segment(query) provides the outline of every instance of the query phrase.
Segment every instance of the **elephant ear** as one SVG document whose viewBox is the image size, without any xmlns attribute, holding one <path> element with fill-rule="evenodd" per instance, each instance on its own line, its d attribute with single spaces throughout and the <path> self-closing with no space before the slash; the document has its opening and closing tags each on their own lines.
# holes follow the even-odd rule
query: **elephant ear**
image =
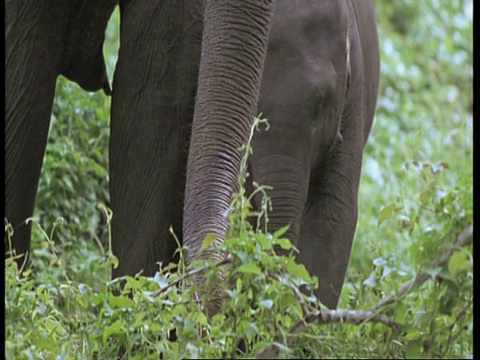
<svg viewBox="0 0 480 360">
<path fill-rule="evenodd" d="M 72 9 L 65 43 L 65 47 L 61 74 L 70 80 L 74 81 L 85 90 L 90 91 L 96 91 L 102 89 L 107 95 L 111 95 L 111 90 L 106 71 L 105 61 L 103 54 L 103 45 L 106 28 L 110 17 L 118 1 L 114 0 L 101 1 L 95 0 L 84 0 L 76 9 Z"/>
</svg>

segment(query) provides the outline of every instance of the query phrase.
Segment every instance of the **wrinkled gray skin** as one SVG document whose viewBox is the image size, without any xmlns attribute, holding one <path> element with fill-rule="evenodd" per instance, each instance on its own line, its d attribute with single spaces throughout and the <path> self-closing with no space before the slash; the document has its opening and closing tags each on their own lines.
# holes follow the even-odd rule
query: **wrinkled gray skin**
<svg viewBox="0 0 480 360">
<path fill-rule="evenodd" d="M 314 293 L 327 307 L 336 308 L 348 266 L 357 220 L 357 199 L 363 152 L 372 124 L 376 105 L 379 76 L 379 53 L 375 19 L 370 1 L 285 1 L 277 1 L 273 25 L 271 30 L 258 110 L 271 122 L 271 131 L 258 133 L 254 138 L 251 171 L 254 181 L 273 186 L 272 192 L 273 212 L 270 216 L 269 230 L 274 231 L 288 222 L 291 226 L 288 235 L 300 251 L 298 260 L 305 264 L 310 273 L 319 277 L 319 289 Z"/>
<path fill-rule="evenodd" d="M 103 89 L 109 94 L 110 90 L 106 74 L 102 50 L 105 28 L 117 1 L 77 0 L 42 0 L 38 1 L 24 0 L 5 0 L 5 200 L 5 216 L 14 227 L 13 247 L 19 255 L 29 251 L 31 224 L 25 224 L 25 220 L 33 215 L 34 203 L 45 149 L 57 76 L 62 74 L 74 81 L 88 91 Z M 9 251 L 9 245 L 5 240 L 5 251 Z"/>
<path fill-rule="evenodd" d="M 272 185 L 273 211 L 270 215 L 269 231 L 291 224 L 288 235 L 301 251 L 299 257 L 311 273 L 319 276 L 320 288 L 316 294 L 329 307 L 336 307 L 348 264 L 357 218 L 357 196 L 363 151 L 371 126 L 376 102 L 379 73 L 378 41 L 372 7 L 370 1 L 303 1 L 277 0 L 257 111 L 269 119 L 272 129 L 255 134 L 249 168 L 254 182 Z M 184 173 L 189 141 L 189 128 L 195 96 L 201 25 L 201 11 L 184 11 L 182 25 L 176 21 L 164 23 L 172 37 L 159 36 L 165 30 L 152 25 L 160 18 L 171 19 L 172 9 L 152 5 L 143 12 L 125 7 L 121 48 L 113 87 L 111 150 L 110 156 L 114 251 L 121 263 L 113 275 L 134 274 L 143 269 L 145 274 L 152 275 L 157 269 L 156 261 L 170 262 L 176 245 L 168 231 L 170 223 L 187 246 L 189 259 L 196 258 L 204 236 L 210 232 L 222 240 L 228 227 L 222 216 L 230 205 L 232 191 L 235 187 L 241 154 L 234 150 L 246 141 L 247 126 L 241 129 L 234 123 L 238 104 L 250 91 L 234 88 L 238 80 L 232 77 L 227 90 L 214 92 L 214 100 L 227 105 L 229 113 L 221 118 L 217 126 L 200 133 L 195 124 L 192 134 L 200 134 L 198 143 L 192 140 L 185 193 Z M 156 40 L 156 46 L 143 47 L 139 39 L 152 43 Z M 186 197 L 182 235 L 182 206 L 184 192 Z M 192 169 L 192 161 L 202 162 L 198 169 Z M 127 19 L 128 11 L 139 16 Z M 220 63 L 216 72 L 220 72 L 226 64 Z M 183 42 L 174 39 L 181 32 Z M 234 171 L 227 167 L 235 160 Z M 161 57 L 167 47 L 169 56 Z M 142 19 L 144 26 L 140 27 L 138 18 Z M 238 61 L 238 67 L 248 62 Z"/>
<path fill-rule="evenodd" d="M 273 26 L 270 21 L 273 9 L 271 1 L 211 1 L 204 8 L 202 0 L 169 1 L 121 1 L 121 45 L 113 85 L 110 154 L 110 180 L 111 204 L 114 214 L 112 225 L 113 250 L 121 263 L 112 276 L 132 275 L 143 270 L 144 275 L 153 275 L 158 268 L 157 262 L 169 263 L 177 246 L 168 230 L 171 223 L 187 248 L 187 262 L 198 257 L 198 250 L 206 234 L 213 233 L 222 242 L 228 225 L 224 215 L 237 188 L 237 179 L 242 153 L 238 148 L 246 142 L 254 115 L 260 112 L 270 121 L 271 129 L 256 134 L 253 143 L 254 153 L 249 162 L 251 181 L 272 186 L 273 211 L 270 215 L 269 230 L 273 231 L 286 224 L 292 224 L 288 235 L 300 250 L 299 260 L 305 264 L 311 273 L 319 277 L 320 287 L 316 294 L 325 305 L 336 308 L 348 264 L 357 218 L 357 197 L 363 150 L 371 127 L 377 96 L 379 69 L 378 40 L 371 1 L 304 1 L 276 0 Z M 22 161 L 40 168 L 45 139 L 21 137 L 24 144 L 40 142 L 34 152 L 20 156 L 14 132 L 27 130 L 13 126 L 15 131 L 7 131 L 7 139 L 15 139 L 10 147 L 17 158 L 6 162 L 7 174 Z M 23 196 L 15 186 L 8 187 L 6 182 L 7 199 Z M 14 224 L 31 215 L 33 203 L 21 211 Z M 35 195 L 37 178 L 22 188 Z M 261 82 L 267 35 L 271 25 L 267 56 Z M 6 210 L 8 216 L 18 203 L 7 201 Z M 57 70 L 50 75 L 52 93 Z M 49 103 L 43 111 L 48 116 L 51 106 L 51 97 Z M 14 103 L 22 92 L 17 89 L 16 97 L 9 96 Z M 24 176 L 32 177 L 32 171 L 23 171 Z M 16 184 L 22 176 L 16 176 L 11 183 Z M 38 70 L 38 63 L 29 66 Z"/>
</svg>

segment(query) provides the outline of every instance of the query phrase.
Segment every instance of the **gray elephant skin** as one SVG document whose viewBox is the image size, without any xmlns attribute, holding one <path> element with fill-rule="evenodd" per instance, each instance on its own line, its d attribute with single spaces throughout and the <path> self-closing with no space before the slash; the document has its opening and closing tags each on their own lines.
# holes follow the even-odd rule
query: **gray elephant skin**
<svg viewBox="0 0 480 360">
<path fill-rule="evenodd" d="M 139 273 L 150 276 L 157 271 L 159 262 L 166 264 L 174 260 L 175 242 L 169 231 L 170 224 L 187 249 L 187 263 L 200 256 L 219 256 L 214 253 L 198 254 L 205 234 L 214 233 L 220 242 L 224 239 L 228 225 L 224 215 L 238 186 L 237 179 L 242 153 L 240 146 L 246 143 L 254 115 L 261 113 L 269 120 L 270 130 L 256 133 L 253 142 L 253 154 L 249 159 L 250 181 L 271 186 L 272 212 L 269 216 L 269 232 L 290 224 L 287 235 L 300 251 L 298 258 L 319 281 L 318 297 L 329 308 L 337 307 L 348 264 L 357 221 L 357 199 L 363 152 L 373 121 L 379 83 L 379 48 L 372 2 L 368 0 L 348 1 L 279 0 L 273 1 L 128 0 L 120 2 L 121 20 L 119 55 L 113 82 L 109 165 L 111 206 L 114 214 L 112 222 L 112 250 L 119 260 L 119 266 L 111 272 L 114 278 Z M 17 253 L 26 254 L 29 248 L 31 228 L 24 220 L 32 215 L 45 148 L 56 79 L 61 73 L 90 92 L 101 89 L 110 94 L 102 53 L 103 33 L 116 2 L 86 0 L 14 1 L 6 0 L 6 218 L 14 225 L 13 246 Z M 255 197 L 253 206 L 258 208 L 260 199 Z"/>
</svg>

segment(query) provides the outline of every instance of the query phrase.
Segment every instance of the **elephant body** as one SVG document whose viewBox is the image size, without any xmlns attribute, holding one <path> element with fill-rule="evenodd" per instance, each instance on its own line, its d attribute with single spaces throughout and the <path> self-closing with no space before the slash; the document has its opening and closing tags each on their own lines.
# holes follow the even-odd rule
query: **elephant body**
<svg viewBox="0 0 480 360">
<path fill-rule="evenodd" d="M 270 1 L 244 1 L 250 6 L 240 7 L 235 1 L 205 2 L 201 0 L 167 1 L 156 0 L 142 1 L 125 0 L 120 3 L 121 16 L 120 49 L 113 84 L 109 165 L 112 218 L 112 250 L 119 260 L 119 267 L 113 270 L 113 277 L 139 273 L 150 276 L 158 270 L 158 262 L 166 264 L 174 260 L 175 243 L 169 227 L 187 244 L 187 260 L 195 258 L 205 233 L 215 232 L 221 242 L 227 226 L 223 217 L 235 189 L 241 153 L 238 149 L 246 140 L 251 119 L 240 121 L 248 111 L 260 113 L 269 120 L 270 130 L 256 133 L 253 142 L 253 154 L 249 159 L 250 181 L 274 187 L 270 194 L 274 208 L 269 215 L 268 231 L 290 224 L 287 235 L 300 250 L 299 259 L 313 275 L 318 275 L 320 286 L 316 294 L 325 305 L 333 308 L 337 305 L 349 260 L 357 219 L 357 198 L 363 152 L 373 120 L 379 82 L 379 54 L 375 20 L 371 1 L 352 1 L 276 0 L 271 25 L 266 14 L 272 11 Z M 18 223 L 31 214 L 34 205 L 20 211 L 21 216 L 11 216 L 20 206 L 13 200 L 22 195 L 15 186 L 7 186 L 6 213 Z M 223 6 L 232 14 L 231 29 L 216 18 L 217 7 Z M 30 183 L 24 186 L 33 197 L 38 179 L 29 172 Z M 267 35 L 259 30 L 239 31 L 242 26 L 269 30 L 268 46 L 262 42 Z M 12 170 L 20 159 L 6 157 L 7 173 Z M 45 147 L 43 137 L 34 155 L 41 159 Z M 15 154 L 19 152 L 8 141 L 15 134 L 7 132 L 7 149 Z M 15 235 L 15 242 L 28 244 L 28 234 Z M 264 61 L 257 48 L 265 48 L 267 55 Z M 106 86 L 101 80 L 100 85 L 83 87 L 89 90 Z M 253 206 L 258 207 L 261 199 L 255 197 Z M 237 47 L 241 56 L 227 49 Z M 38 141 L 29 136 L 27 142 Z M 247 22 L 235 21 L 247 17 Z"/>
<path fill-rule="evenodd" d="M 290 223 L 287 235 L 300 250 L 299 258 L 311 273 L 319 277 L 320 288 L 316 293 L 327 306 L 336 307 L 348 264 L 357 218 L 357 197 L 363 151 L 372 123 L 376 101 L 379 75 L 378 43 L 371 2 L 313 1 L 277 0 L 269 40 L 257 111 L 270 121 L 270 130 L 256 133 L 253 140 L 253 154 L 249 160 L 251 181 L 272 186 L 271 196 L 274 210 L 269 214 L 268 230 L 273 231 Z M 201 39 L 203 3 L 187 1 L 182 12 L 183 24 L 177 21 L 163 25 L 173 27 L 167 30 L 148 25 L 163 16 L 168 17 L 174 10 L 158 6 L 152 1 L 149 9 L 125 9 L 124 33 L 113 87 L 111 148 L 110 155 L 112 209 L 115 215 L 112 223 L 113 249 L 121 262 L 114 275 L 134 274 L 142 270 L 145 275 L 153 275 L 158 268 L 157 262 L 170 263 L 177 244 L 169 233 L 171 223 L 176 234 L 182 239 L 182 226 L 186 163 L 197 83 Z M 153 49 L 139 48 L 139 40 L 157 39 L 157 46 Z M 138 19 L 126 20 L 129 11 L 140 17 L 147 25 L 138 27 Z M 183 37 L 181 42 L 175 38 L 180 31 Z M 259 207 L 261 199 L 255 198 L 255 206 Z M 154 31 L 174 36 L 162 37 Z M 161 56 L 167 47 L 170 55 Z M 225 130 L 225 136 L 229 137 L 232 130 Z M 125 6 L 135 6 L 133 1 Z"/>
<path fill-rule="evenodd" d="M 258 111 L 268 119 L 271 125 L 270 130 L 256 133 L 253 140 L 253 154 L 250 160 L 253 181 L 274 187 L 270 194 L 273 209 L 269 217 L 269 231 L 273 232 L 286 224 L 291 224 L 287 235 L 299 250 L 298 261 L 304 264 L 311 274 L 319 277 L 319 287 L 314 293 L 327 306 L 333 309 L 337 306 L 349 261 L 357 220 L 357 199 L 364 146 L 371 128 L 376 104 L 379 76 L 379 50 L 373 10 L 369 1 L 293 1 L 283 0 L 276 3 L 260 94 Z"/>
<path fill-rule="evenodd" d="M 26 219 L 32 216 L 39 178 L 46 145 L 55 88 L 56 79 L 61 74 L 76 82 L 88 91 L 95 91 L 103 88 L 107 93 L 110 91 L 103 56 L 103 43 L 106 26 L 116 4 L 116 0 L 101 1 L 91 0 L 43 0 L 39 1 L 21 0 L 6 0 L 5 5 L 5 154 L 5 217 L 12 225 L 14 230 L 13 247 L 18 254 L 26 254 L 30 246 L 31 223 L 25 223 Z M 10 246 L 5 240 L 5 250 L 7 254 Z"/>
</svg>

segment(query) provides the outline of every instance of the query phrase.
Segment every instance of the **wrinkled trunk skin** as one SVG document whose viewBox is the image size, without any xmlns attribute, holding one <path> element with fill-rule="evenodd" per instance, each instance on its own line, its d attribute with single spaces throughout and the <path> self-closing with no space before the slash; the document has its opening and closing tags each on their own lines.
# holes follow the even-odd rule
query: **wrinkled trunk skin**
<svg viewBox="0 0 480 360">
<path fill-rule="evenodd" d="M 98 3 L 91 0 L 41 0 L 37 1 L 25 0 L 6 0 L 5 5 L 5 190 L 5 218 L 13 227 L 12 244 L 4 237 L 6 257 L 11 250 L 18 255 L 28 253 L 30 246 L 31 224 L 25 221 L 33 215 L 35 199 L 45 151 L 57 76 L 62 73 L 89 91 L 94 91 L 104 88 L 108 93 L 108 84 L 102 52 L 103 38 L 107 23 L 117 1 L 110 0 Z M 27 258 L 23 257 L 17 260 L 20 266 Z"/>
<path fill-rule="evenodd" d="M 238 148 L 246 142 L 256 111 L 261 77 L 266 53 L 268 34 L 273 12 L 273 0 L 251 0 L 247 1 L 224 0 L 220 1 L 208 1 L 206 5 L 199 80 L 188 161 L 184 211 L 184 241 L 187 263 L 200 257 L 218 258 L 219 254 L 208 252 L 198 253 L 206 234 L 215 234 L 217 243 L 224 240 L 228 225 L 225 214 L 229 207 L 234 193 L 238 186 L 238 177 L 242 153 Z M 214 314 L 220 310 L 221 304 L 218 292 L 214 292 L 211 302 L 208 306 L 208 312 Z"/>
</svg>

